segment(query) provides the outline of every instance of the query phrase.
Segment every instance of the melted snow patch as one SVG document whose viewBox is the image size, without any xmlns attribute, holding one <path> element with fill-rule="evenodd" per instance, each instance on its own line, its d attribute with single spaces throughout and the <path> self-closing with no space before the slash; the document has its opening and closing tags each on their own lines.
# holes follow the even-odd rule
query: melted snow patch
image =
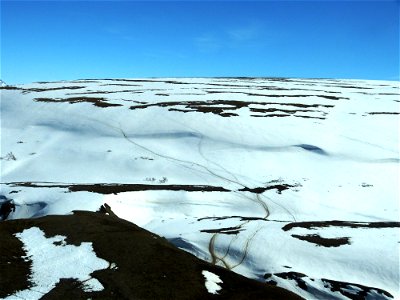
<svg viewBox="0 0 400 300">
<path fill-rule="evenodd" d="M 31 287 L 25 290 L 20 291 L 4 299 L 40 299 L 45 294 L 51 291 L 61 279 L 68 278 L 76 279 L 82 282 L 84 291 L 100 291 L 104 289 L 101 283 L 96 279 L 91 277 L 90 274 L 95 271 L 107 268 L 111 265 L 105 260 L 97 257 L 90 242 L 84 242 L 79 246 L 67 245 L 65 241 L 66 237 L 58 235 L 50 238 L 46 238 L 44 232 L 40 229 L 36 227 L 32 227 L 14 235 L 23 242 L 25 250 L 27 254 L 26 258 L 32 262 L 30 279 Z"/>
<path fill-rule="evenodd" d="M 208 271 L 203 270 L 202 273 L 206 280 L 205 285 L 209 293 L 214 294 L 218 294 L 218 291 L 221 290 L 221 286 L 217 283 L 222 283 L 222 281 L 219 277 L 219 276 L 215 274 Z"/>
</svg>

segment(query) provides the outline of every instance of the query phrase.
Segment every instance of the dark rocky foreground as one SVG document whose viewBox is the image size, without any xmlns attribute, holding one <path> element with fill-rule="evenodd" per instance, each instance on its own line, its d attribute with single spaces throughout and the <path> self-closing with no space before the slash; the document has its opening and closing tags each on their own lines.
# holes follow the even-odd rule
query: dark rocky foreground
<svg viewBox="0 0 400 300">
<path fill-rule="evenodd" d="M 97 212 L 76 211 L 73 215 L 57 216 L 50 216 L 34 219 L 23 219 L 0 222 L 0 298 L 6 297 L 17 291 L 27 289 L 30 285 L 29 278 L 31 261 L 23 258 L 25 254 L 22 242 L 16 238 L 15 234 L 31 227 L 39 227 L 49 237 L 57 235 L 67 236 L 66 243 L 78 246 L 83 242 L 91 242 L 97 256 L 115 264 L 118 268 L 110 268 L 93 272 L 91 276 L 99 280 L 105 289 L 99 292 L 85 292 L 80 282 L 70 278 L 61 279 L 54 289 L 42 297 L 42 299 L 197 299 L 301 299 L 300 297 L 279 287 L 251 280 L 232 272 L 205 262 L 188 253 L 175 247 L 162 238 L 114 215 L 109 211 L 102 209 L 103 213 Z M 202 274 L 205 269 L 219 276 L 222 281 L 220 290 L 218 294 L 210 294 L 205 287 L 205 279 Z"/>
</svg>

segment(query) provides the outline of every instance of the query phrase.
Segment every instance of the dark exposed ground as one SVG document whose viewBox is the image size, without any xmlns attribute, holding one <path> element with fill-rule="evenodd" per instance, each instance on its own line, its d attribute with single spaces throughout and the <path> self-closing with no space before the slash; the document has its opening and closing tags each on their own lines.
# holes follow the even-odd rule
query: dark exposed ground
<svg viewBox="0 0 400 300">
<path fill-rule="evenodd" d="M 273 102 L 260 102 L 232 100 L 212 100 L 208 101 L 174 101 L 151 103 L 143 103 L 139 105 L 130 106 L 130 110 L 143 109 L 153 107 L 166 107 L 169 111 L 190 112 L 212 113 L 224 117 L 239 116 L 231 111 L 243 108 L 248 107 L 252 113 L 263 113 L 263 115 L 255 114 L 251 114 L 251 116 L 258 117 L 288 116 L 303 117 L 321 119 L 326 119 L 323 117 L 317 117 L 300 115 L 296 115 L 296 113 L 314 112 L 322 114 L 322 116 L 326 116 L 327 112 L 313 109 L 318 107 L 325 108 L 331 108 L 335 105 L 319 104 L 285 103 Z M 82 96 L 66 98 L 33 98 L 38 102 L 64 102 L 72 104 L 76 103 L 87 102 L 99 107 L 122 106 L 121 104 L 112 103 L 101 97 L 91 97 L 83 96 L 79 93 L 69 93 L 70 95 L 75 94 Z M 248 96 L 260 96 L 269 98 L 290 97 L 300 98 L 309 97 L 312 95 L 272 95 L 243 93 Z M 122 91 L 85 91 L 85 95 L 90 94 L 105 94 L 118 92 L 141 93 L 144 91 L 127 90 Z M 314 95 L 317 97 L 332 100 L 349 99 L 326 95 Z M 269 107 L 271 105 L 277 105 L 288 106 L 292 109 L 273 108 Z M 207 91 L 207 93 L 226 93 L 226 91 Z M 253 105 L 266 106 L 269 108 L 255 108 L 250 106 Z M 169 94 L 162 93 L 156 95 L 169 96 Z M 190 93 L 187 95 L 195 95 Z M 132 101 L 136 103 L 137 101 Z"/>
<path fill-rule="evenodd" d="M 400 113 L 398 112 L 369 112 L 370 115 L 399 115 Z"/>
<path fill-rule="evenodd" d="M 303 235 L 297 235 L 293 234 L 292 237 L 312 243 L 313 243 L 319 246 L 330 247 L 338 247 L 344 245 L 349 245 L 350 243 L 350 238 L 348 237 L 328 238 L 324 238 L 318 235 L 319 234 Z"/>
<path fill-rule="evenodd" d="M 72 279 L 61 280 L 53 290 L 41 299 L 196 299 L 301 299 L 295 294 L 275 286 L 251 280 L 222 268 L 207 263 L 184 251 L 174 247 L 164 239 L 133 224 L 114 216 L 98 213 L 78 211 L 72 215 L 58 216 L 50 216 L 34 219 L 25 219 L 0 222 L 0 297 L 4 297 L 18 290 L 27 289 L 30 262 L 21 258 L 24 254 L 21 242 L 13 235 L 35 225 L 45 232 L 46 236 L 62 235 L 67 237 L 66 242 L 70 244 L 78 245 L 82 242 L 92 242 L 94 250 L 99 257 L 116 264 L 117 269 L 107 269 L 94 272 L 92 276 L 98 279 L 106 289 L 100 292 L 83 292 L 80 283 Z M 208 293 L 205 287 L 205 280 L 202 274 L 202 270 L 207 270 L 218 275 L 223 282 L 218 296 Z"/>
<path fill-rule="evenodd" d="M 76 103 L 80 103 L 84 102 L 91 103 L 96 106 L 104 108 L 106 107 L 117 106 L 121 106 L 121 104 L 109 103 L 105 98 L 93 97 L 86 97 L 81 96 L 83 97 L 72 97 L 63 99 L 45 98 L 35 98 L 34 100 L 38 102 L 50 102 L 59 103 L 64 102 L 72 104 Z"/>
<path fill-rule="evenodd" d="M 208 229 L 200 230 L 201 232 L 210 233 L 230 234 L 232 234 L 237 235 L 241 230 L 242 232 L 241 226 L 237 226 L 233 227 L 230 227 L 214 229 Z"/>
<path fill-rule="evenodd" d="M 400 227 L 400 222 L 359 222 L 343 221 L 334 220 L 330 221 L 319 221 L 297 222 L 290 223 L 281 228 L 285 231 L 287 231 L 297 227 L 311 229 L 327 227 L 333 226 L 338 227 L 363 228 L 393 228 Z"/>
<path fill-rule="evenodd" d="M 233 191 L 220 186 L 202 185 L 189 185 L 167 184 L 131 184 L 109 183 L 85 184 L 67 184 L 63 183 L 41 182 L 12 182 L 6 184 L 14 186 L 37 188 L 64 188 L 71 192 L 75 192 L 84 191 L 102 194 L 116 194 L 124 192 L 135 191 L 160 190 L 177 191 L 188 191 L 192 192 L 196 191 L 207 192 L 212 192 L 216 191 L 221 192 L 231 192 Z M 238 190 L 245 192 L 249 192 L 257 194 L 261 194 L 268 190 L 276 190 L 279 195 L 284 191 L 292 188 L 296 188 L 300 186 L 300 184 L 296 184 L 292 185 L 284 183 L 268 183 L 267 186 L 251 188 L 246 187 Z"/>
<path fill-rule="evenodd" d="M 281 191 L 287 190 L 291 188 L 295 188 L 299 186 L 299 184 L 292 185 L 282 183 L 284 184 L 274 184 L 263 187 L 249 188 L 248 187 L 240 189 L 239 191 L 246 191 L 258 194 L 261 194 L 268 190 L 271 190 L 276 189 L 278 194 L 280 194 L 283 192 Z"/>
<path fill-rule="evenodd" d="M 158 184 L 120 184 L 110 183 L 88 184 L 65 184 L 43 183 L 38 184 L 30 182 L 22 182 L 18 183 L 12 183 L 13 185 L 18 186 L 44 188 L 66 188 L 71 192 L 75 192 L 84 191 L 102 194 L 116 194 L 124 192 L 135 191 L 158 190 L 181 191 L 196 191 L 209 192 L 213 191 L 228 192 L 230 191 L 222 187 L 217 186 L 197 185 L 180 185 Z"/>
<path fill-rule="evenodd" d="M 311 109 L 320 107 L 329 108 L 335 107 L 334 105 L 318 104 L 285 103 L 271 102 L 237 101 L 239 100 L 212 100 L 208 101 L 174 101 L 153 103 L 131 106 L 130 109 L 132 110 L 149 108 L 150 107 L 165 107 L 172 111 L 177 111 L 186 113 L 191 112 L 212 113 L 224 117 L 238 116 L 238 114 L 231 112 L 245 107 L 249 108 L 252 113 L 264 113 L 264 115 L 255 115 L 251 114 L 251 116 L 259 117 L 284 116 L 292 116 L 290 115 L 301 117 L 301 115 L 294 115 L 298 112 L 302 113 L 307 112 L 314 112 L 321 113 L 323 116 L 328 114 L 322 111 Z M 292 109 L 273 108 L 269 107 L 271 105 L 277 105 L 290 106 Z M 333 96 L 318 96 L 332 100 L 338 100 L 340 99 Z M 275 98 L 284 96 L 274 95 L 259 95 L 265 97 L 270 97 Z M 268 107 L 267 108 L 258 108 L 250 107 L 253 105 Z M 274 112 L 286 112 L 283 114 L 277 114 Z M 249 96 L 256 96 L 253 94 L 246 94 Z M 305 95 L 295 97 L 306 97 Z M 292 94 L 287 97 L 294 97 Z M 266 115 L 265 113 L 270 113 Z M 315 117 L 307 116 L 313 118 Z"/>
</svg>

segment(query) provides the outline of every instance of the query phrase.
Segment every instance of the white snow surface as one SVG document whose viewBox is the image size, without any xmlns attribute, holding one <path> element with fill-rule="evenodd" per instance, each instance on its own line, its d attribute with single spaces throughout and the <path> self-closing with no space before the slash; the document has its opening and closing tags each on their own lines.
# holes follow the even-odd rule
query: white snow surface
<svg viewBox="0 0 400 300">
<path fill-rule="evenodd" d="M 202 273 L 205 278 L 205 286 L 210 294 L 218 294 L 218 290 L 219 291 L 223 288 L 218 284 L 223 282 L 222 281 L 219 276 L 211 272 L 204 270 L 203 269 Z"/>
<path fill-rule="evenodd" d="M 382 289 L 399 299 L 399 227 L 374 228 L 337 226 L 283 229 L 285 225 L 295 222 L 339 220 L 366 224 L 377 222 L 399 222 L 399 124 L 400 102 L 398 81 L 300 79 L 168 78 L 160 79 L 80 80 L 23 85 L 1 90 L 1 194 L 14 201 L 16 209 L 8 218 L 36 217 L 51 214 L 69 214 L 73 210 L 97 210 L 106 201 L 117 215 L 162 236 L 189 252 L 251 278 L 265 280 L 263 275 L 294 271 L 307 275 L 312 289 L 303 290 L 294 281 L 271 276 L 280 285 L 312 300 L 317 290 L 339 299 L 348 299 L 345 295 L 329 290 L 319 279 L 324 278 Z M 220 187 L 227 191 L 145 190 L 102 194 L 85 191 L 69 192 L 68 185 L 101 183 L 112 184 L 187 185 Z M 293 237 L 314 234 L 327 238 L 348 238 L 349 243 L 336 247 L 326 247 Z M 86 97 L 93 97 L 118 106 L 100 107 L 86 101 Z M 244 189 L 273 187 L 286 184 L 287 190 L 268 189 L 258 194 Z M 214 232 L 222 228 L 230 228 L 231 234 Z M 210 242 L 215 246 L 213 256 L 209 252 Z M 219 115 L 217 109 L 234 115 Z M 50 98 L 53 102 L 42 102 L 43 98 Z"/>
<path fill-rule="evenodd" d="M 31 285 L 28 289 L 20 291 L 4 299 L 39 299 L 45 294 L 51 291 L 61 279 L 67 279 L 72 278 L 82 282 L 85 291 L 100 291 L 104 289 L 101 283 L 96 279 L 91 277 L 90 274 L 95 271 L 107 268 L 111 265 L 105 260 L 97 257 L 92 247 L 92 243 L 84 242 L 79 246 L 67 245 L 65 239 L 67 237 L 58 235 L 50 238 L 46 238 L 44 233 L 39 227 L 32 227 L 15 235 L 24 245 L 24 249 L 26 253 L 25 259 L 31 261 L 31 273 L 29 278 Z"/>
</svg>

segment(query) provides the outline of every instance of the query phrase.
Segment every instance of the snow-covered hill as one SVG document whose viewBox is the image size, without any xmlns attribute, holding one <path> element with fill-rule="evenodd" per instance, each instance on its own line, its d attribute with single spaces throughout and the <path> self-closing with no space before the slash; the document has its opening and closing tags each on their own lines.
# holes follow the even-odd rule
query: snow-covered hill
<svg viewBox="0 0 400 300">
<path fill-rule="evenodd" d="M 104 203 L 108 203 L 117 215 L 164 237 L 179 247 L 201 258 L 249 277 L 281 286 L 309 299 L 351 299 L 367 297 L 386 299 L 399 297 L 399 161 L 399 83 L 382 81 L 252 78 L 170 79 L 115 79 L 67 81 L 3 87 L 1 91 L 1 191 L 3 206 L 2 215 L 10 219 L 37 217 L 52 214 L 68 214 L 75 209 L 96 211 Z"/>
</svg>

